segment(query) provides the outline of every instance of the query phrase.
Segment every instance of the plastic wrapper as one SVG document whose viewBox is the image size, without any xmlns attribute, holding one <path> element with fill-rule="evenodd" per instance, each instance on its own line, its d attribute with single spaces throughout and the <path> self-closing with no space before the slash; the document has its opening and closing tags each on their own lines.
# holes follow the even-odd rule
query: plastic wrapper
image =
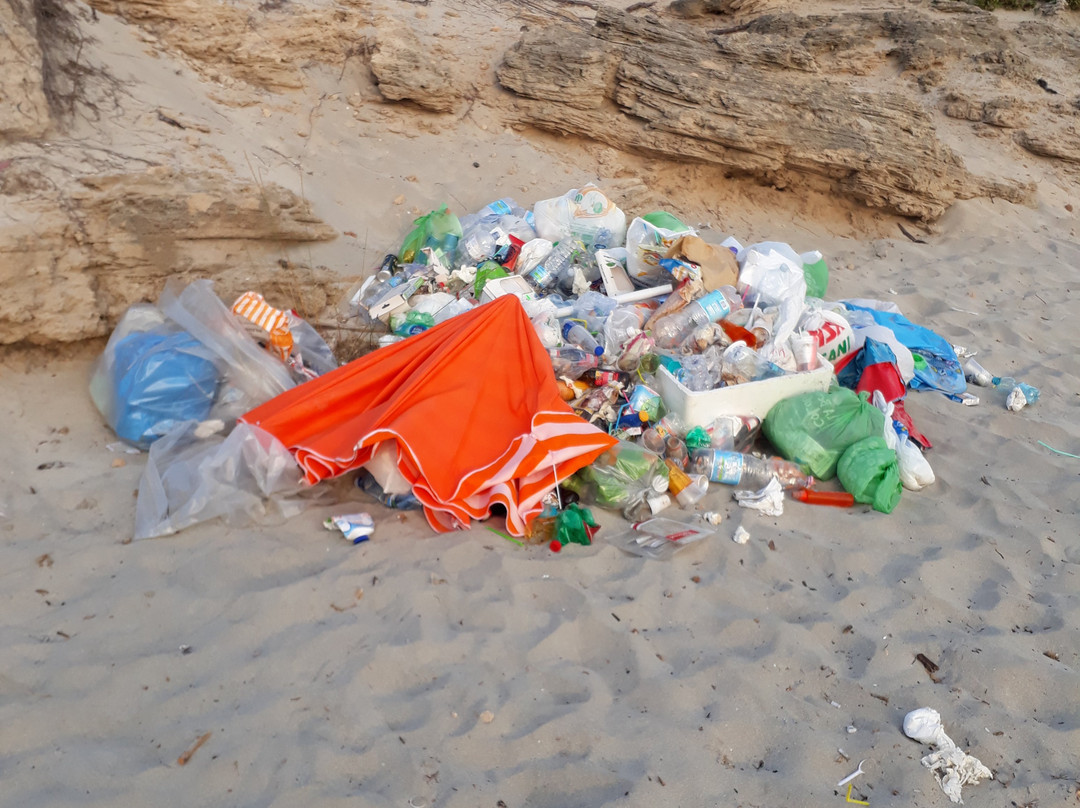
<svg viewBox="0 0 1080 808">
<path fill-rule="evenodd" d="M 716 535 L 715 531 L 699 526 L 692 525 L 668 518 L 655 518 L 634 525 L 632 529 L 613 538 L 611 543 L 632 554 L 654 559 L 664 560 L 693 543 Z"/>
<path fill-rule="evenodd" d="M 226 437 L 203 437 L 198 422 L 183 422 L 152 445 L 138 490 L 134 538 L 141 539 L 169 535 L 192 525 L 220 517 L 237 526 L 275 518 L 287 518 L 301 511 L 311 500 L 298 496 L 304 488 L 301 470 L 285 446 L 255 426 L 240 424 Z"/>
<path fill-rule="evenodd" d="M 782 456 L 799 464 L 817 479 L 827 480 L 835 477 L 838 460 L 848 447 L 866 437 L 876 437 L 883 440 L 884 414 L 868 402 L 869 394 L 857 394 L 846 388 L 835 388 L 829 391 L 805 393 L 780 401 L 769 410 L 763 424 L 764 433 Z"/>
</svg>

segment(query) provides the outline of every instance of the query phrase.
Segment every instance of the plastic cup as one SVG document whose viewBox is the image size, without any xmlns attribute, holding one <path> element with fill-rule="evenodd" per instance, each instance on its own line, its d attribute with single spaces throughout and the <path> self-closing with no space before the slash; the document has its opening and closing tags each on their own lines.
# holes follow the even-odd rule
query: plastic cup
<svg viewBox="0 0 1080 808">
<path fill-rule="evenodd" d="M 817 366 L 817 341 L 812 335 L 804 333 L 792 334 L 791 341 L 797 371 L 802 372 L 814 370 Z"/>
</svg>

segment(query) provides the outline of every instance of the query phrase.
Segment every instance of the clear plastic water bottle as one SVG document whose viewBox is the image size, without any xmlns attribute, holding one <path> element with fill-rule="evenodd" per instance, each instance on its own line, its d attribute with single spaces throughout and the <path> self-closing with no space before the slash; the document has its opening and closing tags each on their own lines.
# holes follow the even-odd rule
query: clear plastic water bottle
<svg viewBox="0 0 1080 808">
<path fill-rule="evenodd" d="M 563 322 L 562 331 L 564 340 L 598 357 L 604 355 L 604 349 L 584 326 L 571 320 Z"/>
<path fill-rule="evenodd" d="M 711 481 L 749 490 L 761 490 L 775 477 L 785 489 L 804 489 L 813 484 L 813 478 L 805 474 L 797 464 L 777 457 L 759 458 L 747 454 L 711 449 L 698 449 L 690 457 L 689 471 L 707 476 Z"/>
<path fill-rule="evenodd" d="M 572 379 L 579 379 L 587 370 L 598 367 L 599 359 L 595 354 L 589 353 L 576 347 L 548 348 L 556 378 L 566 377 Z"/>
<path fill-rule="evenodd" d="M 711 322 L 718 322 L 726 317 L 734 310 L 742 306 L 741 300 L 733 287 L 725 286 L 692 302 L 683 308 L 661 319 L 653 326 L 652 333 L 657 345 L 668 349 L 676 347 L 697 327 L 704 326 Z"/>
<path fill-rule="evenodd" d="M 678 380 L 688 389 L 694 392 L 708 391 L 714 387 L 709 371 L 705 357 L 698 355 L 690 355 L 683 358 L 681 367 L 678 373 Z"/>
<path fill-rule="evenodd" d="M 579 243 L 570 240 L 566 240 L 557 244 L 548 256 L 539 263 L 526 277 L 539 291 L 545 291 L 554 287 L 560 275 L 565 269 L 573 264 L 575 254 L 581 247 Z"/>
<path fill-rule="evenodd" d="M 993 385 L 1010 391 L 1005 404 L 1009 410 L 1016 412 L 1028 405 L 1037 403 L 1040 393 L 1039 389 L 1031 385 L 1017 381 L 1011 377 L 993 377 Z"/>
<path fill-rule="evenodd" d="M 760 431 L 761 419 L 755 416 L 723 415 L 718 417 L 706 428 L 712 448 L 725 451 L 743 452 L 752 445 Z"/>
</svg>

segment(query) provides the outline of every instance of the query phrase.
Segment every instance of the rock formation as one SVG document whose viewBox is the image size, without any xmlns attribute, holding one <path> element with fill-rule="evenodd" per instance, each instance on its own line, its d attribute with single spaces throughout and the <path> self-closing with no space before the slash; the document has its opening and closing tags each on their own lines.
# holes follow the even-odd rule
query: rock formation
<svg viewBox="0 0 1080 808">
<path fill-rule="evenodd" d="M 213 277 L 220 295 L 227 299 L 248 288 L 254 270 L 273 262 L 265 255 L 287 243 L 333 238 L 336 234 L 312 215 L 307 204 L 290 192 L 277 186 L 260 187 L 207 173 L 178 172 L 158 167 L 143 173 L 83 176 L 71 187 L 56 188 L 47 182 L 38 188 L 34 170 L 14 163 L 0 172 L 0 192 L 20 190 L 20 214 L 13 223 L 0 223 L 0 263 L 8 280 L 0 300 L 0 343 L 70 341 L 105 335 L 129 303 L 156 298 L 168 277 Z"/>
<path fill-rule="evenodd" d="M 732 175 L 749 175 L 781 188 L 825 184 L 833 192 L 894 213 L 930 220 L 940 216 L 954 200 L 986 194 L 1024 203 L 1034 191 L 1029 185 L 973 175 L 938 136 L 932 114 L 902 86 L 885 91 L 859 79 L 896 58 L 904 70 L 929 71 L 969 51 L 973 42 L 988 50 L 975 56 L 1022 77 L 1032 70 L 1022 56 L 1009 61 L 1008 40 L 989 14 L 957 15 L 947 23 L 918 12 L 866 12 L 828 16 L 764 14 L 730 30 L 715 30 L 651 15 L 637 16 L 601 7 L 591 28 L 529 31 L 507 54 L 498 75 L 501 84 L 519 96 L 515 106 L 519 120 L 550 131 L 586 136 L 622 149 L 720 165 Z M 1000 126 L 1016 125 L 1007 109 L 979 105 L 978 117 Z M 894 41 L 889 52 L 874 45 L 882 37 Z"/>
</svg>

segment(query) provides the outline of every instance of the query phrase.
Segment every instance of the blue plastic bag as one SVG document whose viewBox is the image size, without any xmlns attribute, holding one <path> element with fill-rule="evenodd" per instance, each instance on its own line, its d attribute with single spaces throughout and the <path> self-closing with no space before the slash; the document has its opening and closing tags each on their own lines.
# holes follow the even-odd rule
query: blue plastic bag
<svg viewBox="0 0 1080 808">
<path fill-rule="evenodd" d="M 842 301 L 848 310 L 868 312 L 876 323 L 892 330 L 897 340 L 911 351 L 916 357 L 915 376 L 907 383 L 911 389 L 920 390 L 926 389 L 939 391 L 949 396 L 958 396 L 966 390 L 966 383 L 961 365 L 952 347 L 946 340 L 930 330 L 915 324 L 899 313 L 878 310 Z M 919 363 L 919 356 L 925 361 Z"/>
<path fill-rule="evenodd" d="M 115 345 L 112 382 L 114 389 L 114 420 L 111 424 L 119 437 L 134 444 L 146 446 L 180 422 L 189 420 L 202 421 L 209 415 L 221 377 L 207 349 L 185 331 L 155 331 L 130 333 Z"/>
</svg>

